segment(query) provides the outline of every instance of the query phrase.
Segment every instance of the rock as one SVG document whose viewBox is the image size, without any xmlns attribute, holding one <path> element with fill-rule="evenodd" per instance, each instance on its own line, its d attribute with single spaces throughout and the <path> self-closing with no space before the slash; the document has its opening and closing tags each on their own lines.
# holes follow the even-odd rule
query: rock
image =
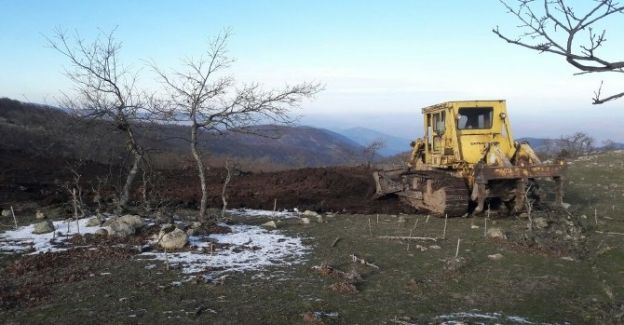
<svg viewBox="0 0 624 325">
<path fill-rule="evenodd" d="M 172 231 L 176 228 L 174 224 L 165 224 L 161 225 L 160 233 L 162 234 L 167 233 Z"/>
<path fill-rule="evenodd" d="M 310 219 L 306 217 L 304 217 L 300 219 L 301 223 L 304 224 L 310 224 Z"/>
<path fill-rule="evenodd" d="M 503 239 L 507 239 L 506 235 L 505 234 L 501 228 L 497 228 L 496 227 L 492 228 L 489 228 L 487 231 L 487 236 L 490 238 L 496 238 Z"/>
<path fill-rule="evenodd" d="M 544 218 L 542 217 L 538 217 L 538 218 L 533 219 L 533 225 L 535 228 L 542 229 L 547 228 L 549 224 L 548 225 L 548 221 Z"/>
<path fill-rule="evenodd" d="M 120 216 L 119 221 L 127 224 L 131 226 L 135 229 L 142 228 L 145 224 L 143 220 L 140 216 L 136 215 L 125 215 L 121 217 Z"/>
<path fill-rule="evenodd" d="M 268 221 L 270 222 L 263 223 L 261 226 L 268 228 L 275 228 L 273 229 L 277 228 L 277 225 L 275 221 Z"/>
<path fill-rule="evenodd" d="M 497 253 L 496 254 L 488 255 L 488 257 L 490 260 L 494 260 L 494 261 L 502 259 L 505 256 L 501 255 L 503 254 Z"/>
<path fill-rule="evenodd" d="M 437 245 L 430 245 L 429 247 L 430 249 L 434 249 L 438 250 L 441 249 L 441 246 Z"/>
<path fill-rule="evenodd" d="M 326 218 L 322 215 L 317 215 L 317 222 L 320 223 L 325 223 L 327 222 Z"/>
<path fill-rule="evenodd" d="M 184 247 L 188 241 L 188 237 L 187 233 L 180 229 L 177 228 L 172 231 L 164 234 L 159 241 L 159 246 L 164 249 L 169 250 L 175 250 L 180 249 Z"/>
<path fill-rule="evenodd" d="M 451 257 L 447 259 L 446 258 L 446 262 L 445 269 L 452 272 L 458 271 L 464 267 L 467 263 L 466 259 L 462 257 Z"/>
<path fill-rule="evenodd" d="M 571 204 L 563 202 L 561 205 L 561 207 L 567 210 L 568 209 L 571 207 Z"/>
<path fill-rule="evenodd" d="M 305 210 L 303 213 L 303 216 L 310 217 L 316 217 L 320 215 L 317 212 L 309 210 Z"/>
<path fill-rule="evenodd" d="M 46 217 L 44 213 L 40 210 L 37 210 L 35 214 L 36 219 L 39 220 L 46 219 Z"/>
<path fill-rule="evenodd" d="M 12 213 L 10 209 L 2 209 L 1 213 L 2 217 L 8 217 L 12 216 Z"/>
<path fill-rule="evenodd" d="M 405 216 L 401 215 L 398 217 L 398 221 L 396 222 L 401 223 L 406 223 L 406 219 Z"/>
<path fill-rule="evenodd" d="M 40 234 L 52 232 L 55 230 L 54 226 L 52 222 L 48 220 L 37 223 L 35 224 L 34 225 L 33 234 Z"/>
<path fill-rule="evenodd" d="M 123 222 L 119 219 L 117 219 L 109 225 L 106 229 L 108 232 L 109 236 L 114 236 L 124 238 L 131 235 L 134 235 L 136 230 L 133 226 L 125 222 Z"/>
<path fill-rule="evenodd" d="M 529 214 L 525 212 L 521 213 L 518 216 L 518 218 L 523 219 L 527 219 L 529 218 Z"/>
<path fill-rule="evenodd" d="M 95 234 L 97 236 L 106 236 L 108 235 L 108 231 L 104 228 L 101 228 L 97 230 L 96 229 Z"/>
<path fill-rule="evenodd" d="M 103 228 L 104 227 L 108 227 L 109 226 L 119 218 L 118 216 L 111 216 L 106 220 L 102 223 Z"/>
<path fill-rule="evenodd" d="M 197 221 L 191 223 L 190 228 L 195 229 L 200 228 L 202 225 L 202 223 Z"/>
<path fill-rule="evenodd" d="M 190 237 L 191 236 L 198 236 L 202 234 L 202 231 L 198 228 L 190 228 L 186 230 L 186 234 Z"/>
<path fill-rule="evenodd" d="M 476 225 L 472 224 L 471 227 L 471 229 L 479 229 L 480 227 Z"/>
<path fill-rule="evenodd" d="M 86 227 L 91 227 L 100 226 L 101 222 L 100 221 L 97 217 L 91 217 L 86 223 Z"/>
</svg>

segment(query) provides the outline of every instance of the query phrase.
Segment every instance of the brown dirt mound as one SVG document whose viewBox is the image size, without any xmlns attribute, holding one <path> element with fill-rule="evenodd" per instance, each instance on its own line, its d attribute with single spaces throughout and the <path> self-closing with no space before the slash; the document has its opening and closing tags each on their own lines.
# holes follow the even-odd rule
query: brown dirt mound
<svg viewBox="0 0 624 325">
<path fill-rule="evenodd" d="M 372 170 L 364 167 L 328 167 L 324 168 L 310 168 L 264 173 L 239 173 L 233 176 L 228 187 L 228 204 L 230 208 L 241 208 L 272 209 L 276 199 L 278 209 L 292 209 L 357 213 L 388 213 L 413 212 L 411 208 L 402 204 L 395 198 L 380 200 L 372 199 L 375 189 Z M 9 159 L 0 159 L 0 205 L 6 205 L 10 202 L 36 201 L 41 206 L 52 204 L 69 202 L 68 195 L 61 185 L 70 180 L 71 176 L 66 167 L 66 160 L 49 158 L 45 159 L 30 157 L 20 152 L 0 152 Z M 193 166 L 174 170 L 155 170 L 153 182 L 153 197 L 158 197 L 171 205 L 197 208 L 200 197 L 200 186 Z M 98 163 L 86 162 L 80 168 L 85 196 L 85 202 L 91 202 L 93 194 L 89 191 L 97 177 L 105 176 L 112 170 L 118 175 L 118 167 L 109 167 Z M 208 170 L 209 207 L 222 207 L 221 192 L 226 173 L 224 169 L 213 169 Z M 119 192 L 117 184 L 123 183 L 116 177 L 109 183 L 113 186 L 104 190 L 108 194 Z M 135 200 L 140 201 L 140 179 L 135 186 Z"/>
<path fill-rule="evenodd" d="M 390 198 L 382 200 L 374 200 L 375 185 L 372 176 L 372 170 L 364 167 L 329 167 L 325 168 L 309 168 L 276 172 L 240 175 L 233 177 L 228 187 L 228 207 L 237 208 L 273 209 L 274 201 L 277 200 L 277 209 L 288 209 L 297 208 L 301 210 L 308 209 L 323 212 L 327 211 L 357 213 L 395 213 L 412 211 L 410 207 L 403 205 L 397 198 Z M 187 173 L 167 176 L 167 197 L 174 197 L 181 203 L 196 205 L 200 197 L 198 182 L 195 175 L 191 171 Z M 208 178 L 209 200 L 209 206 L 220 207 L 222 186 L 225 175 L 225 170 L 212 170 Z"/>
</svg>

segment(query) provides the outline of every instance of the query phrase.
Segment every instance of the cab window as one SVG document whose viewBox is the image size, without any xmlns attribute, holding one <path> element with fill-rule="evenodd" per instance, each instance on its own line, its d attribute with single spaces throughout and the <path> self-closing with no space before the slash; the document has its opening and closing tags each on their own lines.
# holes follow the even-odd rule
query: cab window
<svg viewBox="0 0 624 325">
<path fill-rule="evenodd" d="M 493 108 L 489 107 L 464 107 L 459 109 L 458 121 L 457 125 L 458 129 L 488 129 L 492 127 L 493 113 Z"/>
<path fill-rule="evenodd" d="M 444 133 L 445 129 L 445 112 L 443 111 L 441 112 L 433 115 L 433 120 L 432 127 L 436 134 L 440 135 Z"/>
</svg>

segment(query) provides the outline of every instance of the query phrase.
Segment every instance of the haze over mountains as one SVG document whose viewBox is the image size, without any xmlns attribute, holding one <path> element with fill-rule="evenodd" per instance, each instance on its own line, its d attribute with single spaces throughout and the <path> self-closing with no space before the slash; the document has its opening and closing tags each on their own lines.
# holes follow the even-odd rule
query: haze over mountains
<svg viewBox="0 0 624 325">
<path fill-rule="evenodd" d="M 411 140 L 391 135 L 367 128 L 358 127 L 341 130 L 336 131 L 365 147 L 374 141 L 380 141 L 383 143 L 383 147 L 379 150 L 379 154 L 383 156 L 390 156 L 410 150 L 410 145 Z"/>
<path fill-rule="evenodd" d="M 64 111 L 48 106 L 21 102 L 0 97 L 0 150 L 19 151 L 32 156 L 44 157 L 49 156 L 86 159 L 105 162 L 125 154 L 125 140 L 122 133 L 105 121 L 78 119 Z M 363 163 L 363 146 L 344 136 L 329 130 L 304 126 L 289 126 L 261 125 L 241 132 L 229 131 L 222 135 L 202 134 L 200 144 L 209 157 L 222 159 L 231 158 L 253 161 L 257 164 L 272 165 L 282 167 L 312 167 Z M 139 124 L 137 131 L 143 146 L 150 149 L 154 154 L 167 156 L 171 159 L 188 156 L 189 152 L 188 140 L 190 133 L 187 127 L 180 125 Z M 262 136 L 246 134 L 251 132 Z"/>
</svg>

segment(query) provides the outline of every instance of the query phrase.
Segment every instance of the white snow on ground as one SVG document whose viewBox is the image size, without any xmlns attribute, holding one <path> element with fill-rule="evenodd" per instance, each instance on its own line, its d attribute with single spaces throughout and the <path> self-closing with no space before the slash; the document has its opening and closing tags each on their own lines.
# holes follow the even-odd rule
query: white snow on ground
<svg viewBox="0 0 624 325">
<path fill-rule="evenodd" d="M 188 241 L 193 250 L 184 252 L 145 252 L 139 256 L 167 262 L 172 265 L 180 266 L 182 272 L 186 274 L 203 273 L 208 279 L 228 272 L 238 272 L 263 270 L 270 266 L 285 265 L 294 265 L 302 262 L 304 257 L 310 248 L 304 245 L 301 238 L 288 236 L 277 230 L 269 231 L 258 226 L 244 225 L 230 225 L 232 233 L 224 234 L 213 234 L 206 236 L 191 236 Z M 57 221 L 53 222 L 56 231 L 44 234 L 33 234 L 34 225 L 23 226 L 0 234 L 0 253 L 28 253 L 33 254 L 62 251 L 72 248 L 62 243 L 77 233 L 76 221 Z M 85 227 L 89 218 L 78 219 L 80 234 L 94 233 L 102 227 Z M 212 253 L 203 249 L 208 248 L 212 243 L 226 246 L 219 247 Z M 278 212 L 283 218 L 289 217 L 286 212 Z M 154 268 L 153 263 L 146 268 Z"/>
<path fill-rule="evenodd" d="M 477 310 L 475 310 L 468 312 L 460 312 L 437 316 L 433 319 L 443 322 L 439 324 L 450 325 L 466 324 L 465 321 L 470 320 L 471 323 L 480 324 L 491 323 L 493 320 L 497 323 L 501 322 L 505 324 L 536 324 L 541 325 L 570 324 L 567 322 L 551 324 L 549 323 L 533 322 L 524 317 L 518 316 L 508 316 L 498 312 L 488 313 L 481 312 Z"/>
<path fill-rule="evenodd" d="M 171 253 L 157 252 L 147 252 L 140 254 L 147 258 L 154 258 L 180 267 L 183 273 L 190 274 L 206 272 L 204 276 L 210 279 L 227 272 L 261 271 L 271 266 L 282 265 L 292 265 L 301 263 L 309 248 L 303 244 L 301 238 L 291 237 L 283 234 L 278 231 L 268 231 L 258 226 L 242 225 L 230 225 L 232 233 L 224 234 L 213 234 L 206 236 L 190 236 L 190 245 L 197 248 L 189 252 L 175 252 Z M 205 252 L 204 248 L 210 247 L 210 243 L 229 244 L 229 247 L 222 247 L 213 252 Z"/>
<path fill-rule="evenodd" d="M 78 220 L 78 227 L 75 220 L 65 221 L 53 221 L 55 232 L 40 234 L 33 234 L 34 224 L 20 227 L 15 230 L 11 230 L 0 234 L 0 253 L 23 253 L 30 252 L 33 254 L 48 252 L 62 251 L 67 249 L 67 247 L 57 246 L 78 232 L 78 228 L 81 234 L 96 232 L 101 227 L 86 227 L 86 223 L 91 218 L 83 218 Z M 63 235 L 58 235 L 59 231 Z"/>
<path fill-rule="evenodd" d="M 299 216 L 299 212 L 295 209 L 295 211 L 288 211 L 286 210 L 280 211 L 260 210 L 252 209 L 234 209 L 225 211 L 231 215 L 238 216 L 261 217 L 272 217 L 284 219 L 291 218 L 295 218 Z"/>
</svg>

